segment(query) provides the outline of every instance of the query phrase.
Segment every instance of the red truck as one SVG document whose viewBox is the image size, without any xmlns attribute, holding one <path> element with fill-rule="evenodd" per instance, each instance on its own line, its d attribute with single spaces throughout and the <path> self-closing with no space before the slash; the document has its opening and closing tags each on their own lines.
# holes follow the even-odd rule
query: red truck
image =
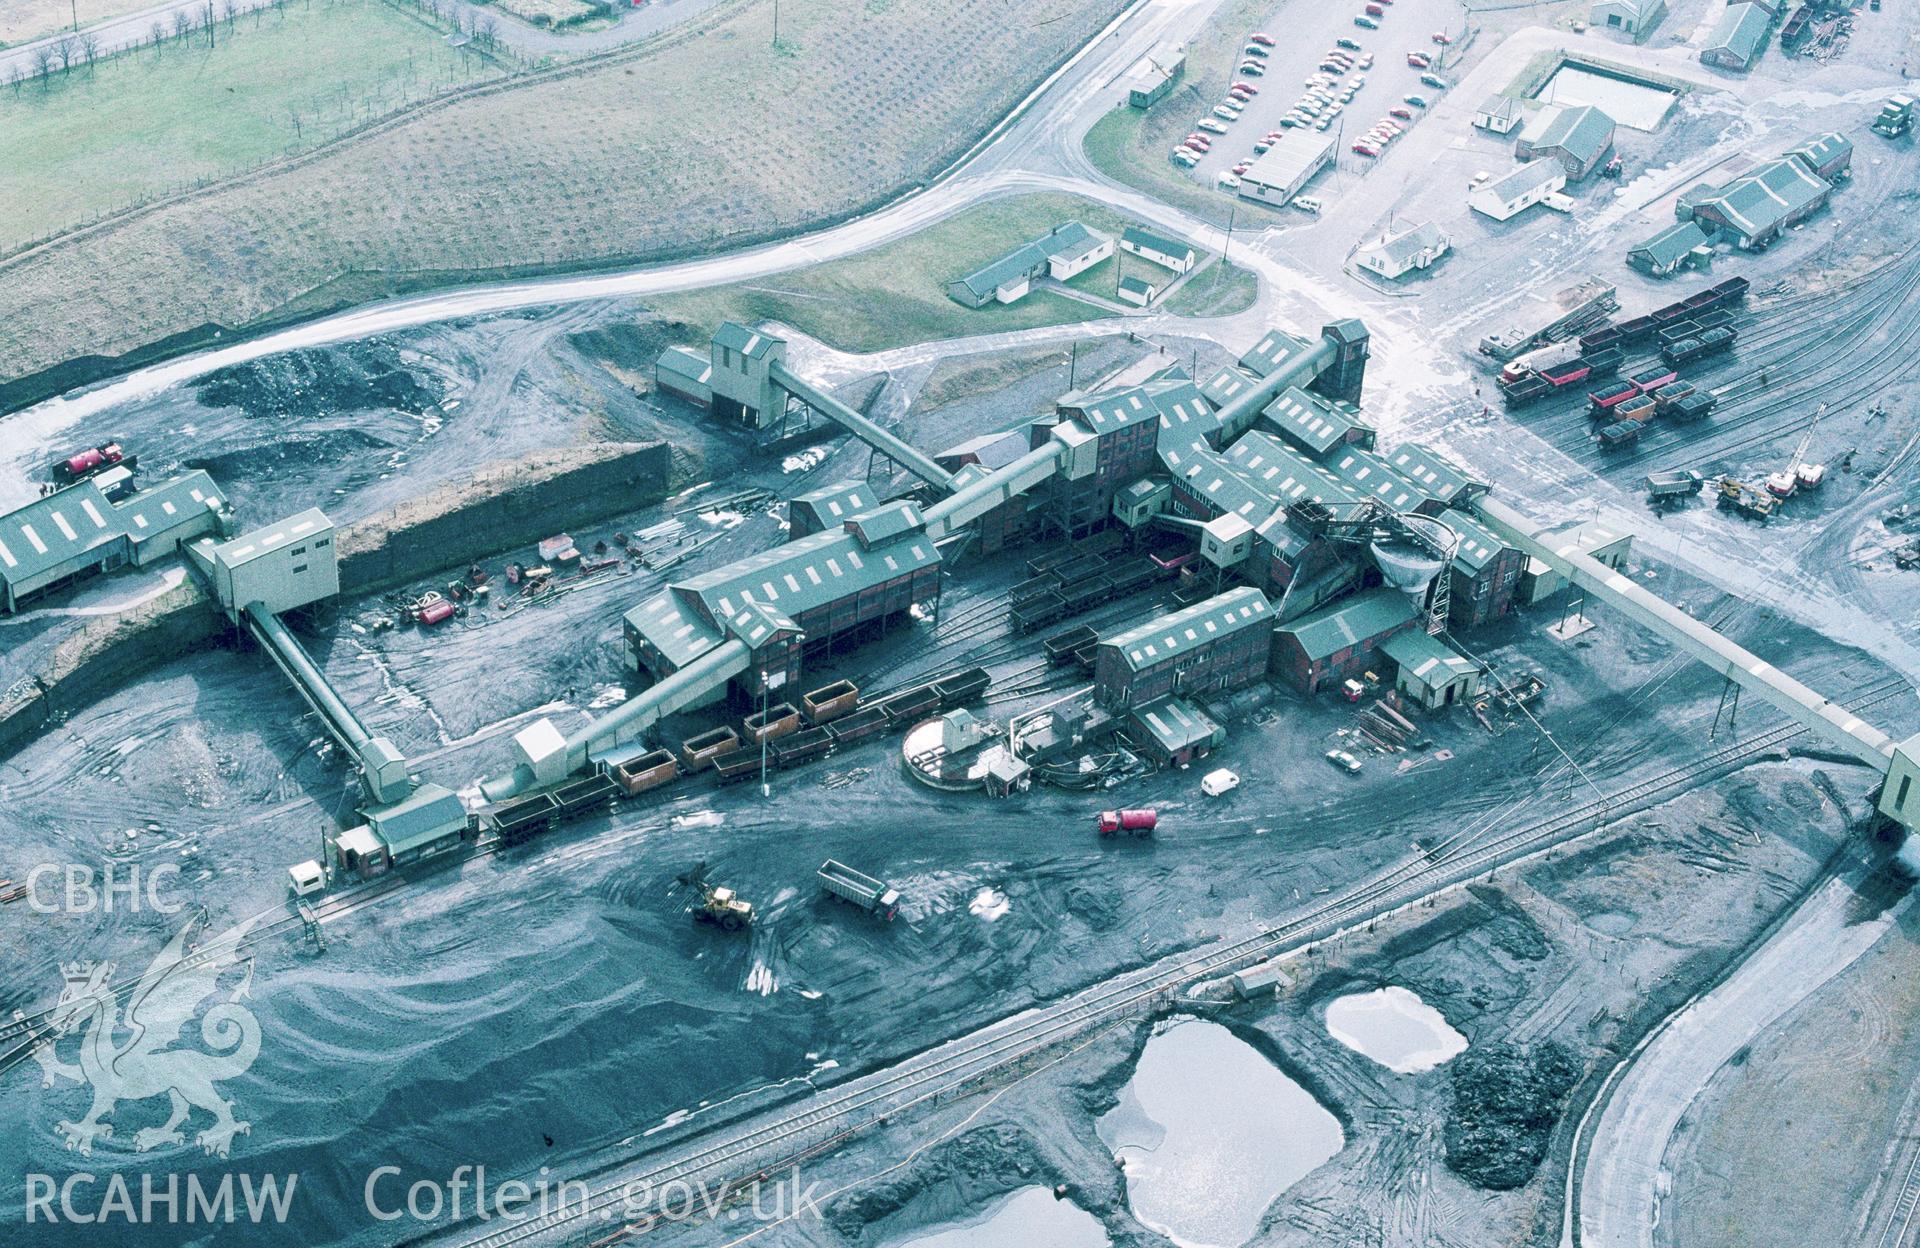
<svg viewBox="0 0 1920 1248">
<path fill-rule="evenodd" d="M 1098 816 L 1097 827 L 1101 836 L 1112 836 L 1122 832 L 1138 837 L 1150 836 L 1157 826 L 1157 811 L 1150 809 L 1131 809 L 1115 811 L 1104 811 Z"/>
<path fill-rule="evenodd" d="M 116 442 L 109 442 L 96 447 L 80 452 L 57 462 L 53 465 L 52 474 L 56 480 L 64 484 L 78 482 L 104 469 L 125 462 L 130 469 L 134 461 L 124 454 L 122 447 Z"/>
</svg>

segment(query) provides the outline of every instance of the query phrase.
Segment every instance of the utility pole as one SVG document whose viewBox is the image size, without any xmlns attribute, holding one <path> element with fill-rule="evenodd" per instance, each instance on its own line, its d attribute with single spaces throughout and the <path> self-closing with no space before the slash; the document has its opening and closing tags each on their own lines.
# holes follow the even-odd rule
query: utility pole
<svg viewBox="0 0 1920 1248">
<path fill-rule="evenodd" d="M 774 0 L 773 9 L 773 33 L 772 46 L 777 49 L 780 41 L 779 36 L 779 5 L 778 0 Z"/>
<path fill-rule="evenodd" d="M 1069 392 L 1075 388 L 1077 377 L 1077 357 L 1078 343 L 1077 338 L 1071 345 L 1070 360 Z"/>
<path fill-rule="evenodd" d="M 1231 244 L 1231 240 L 1237 213 L 1237 203 L 1232 203 L 1230 207 L 1229 218 L 1226 229 L 1226 237 L 1220 262 L 1223 266 L 1227 263 Z"/>
<path fill-rule="evenodd" d="M 767 781 L 769 745 L 770 737 L 767 731 L 767 720 L 770 674 L 762 671 L 762 702 L 760 719 L 761 747 L 760 781 L 763 798 L 770 797 L 770 787 Z"/>
</svg>

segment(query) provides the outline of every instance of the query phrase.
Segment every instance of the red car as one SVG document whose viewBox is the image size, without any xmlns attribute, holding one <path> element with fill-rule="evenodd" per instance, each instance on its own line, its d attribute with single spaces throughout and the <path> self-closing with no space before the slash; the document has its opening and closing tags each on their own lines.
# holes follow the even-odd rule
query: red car
<svg viewBox="0 0 1920 1248">
<path fill-rule="evenodd" d="M 1276 42 L 1273 37 L 1263 32 L 1256 32 L 1250 36 L 1251 42 L 1268 47 L 1276 46 Z"/>
<path fill-rule="evenodd" d="M 1380 153 L 1378 149 L 1365 142 L 1357 141 L 1352 144 L 1351 149 L 1355 153 L 1371 157 L 1378 157 Z"/>
<path fill-rule="evenodd" d="M 1259 87 L 1247 82 L 1241 81 L 1233 84 L 1229 91 L 1236 93 L 1244 93 L 1250 95 L 1257 95 L 1259 91 Z"/>
<path fill-rule="evenodd" d="M 1245 174 L 1252 166 L 1252 160 L 1242 160 L 1232 167 L 1231 171 L 1236 177 Z"/>
<path fill-rule="evenodd" d="M 1431 36 L 1432 42 L 1439 45 L 1448 45 L 1453 42 L 1452 37 L 1444 31 L 1436 31 Z"/>
<path fill-rule="evenodd" d="M 1391 116 L 1405 120 L 1412 120 L 1414 115 L 1409 108 L 1402 106 L 1396 106 L 1389 111 Z"/>
<path fill-rule="evenodd" d="M 1409 66 L 1420 69 L 1430 68 L 1432 59 L 1422 52 L 1408 52 L 1406 59 Z"/>
</svg>

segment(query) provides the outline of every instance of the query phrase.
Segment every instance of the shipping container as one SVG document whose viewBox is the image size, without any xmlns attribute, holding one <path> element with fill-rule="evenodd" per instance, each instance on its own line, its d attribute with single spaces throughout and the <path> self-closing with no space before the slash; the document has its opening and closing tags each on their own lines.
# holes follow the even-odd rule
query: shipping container
<svg viewBox="0 0 1920 1248">
<path fill-rule="evenodd" d="M 857 686 L 847 680 L 838 680 L 804 695 L 802 708 L 809 721 L 817 726 L 852 711 L 858 703 L 860 692 Z"/>
</svg>

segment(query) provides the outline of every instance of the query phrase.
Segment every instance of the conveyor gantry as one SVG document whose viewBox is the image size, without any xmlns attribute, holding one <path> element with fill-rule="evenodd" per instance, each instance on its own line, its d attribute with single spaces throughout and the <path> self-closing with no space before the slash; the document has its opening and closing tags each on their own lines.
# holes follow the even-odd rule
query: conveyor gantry
<svg viewBox="0 0 1920 1248">
<path fill-rule="evenodd" d="M 1684 653 L 1776 707 L 1829 743 L 1885 776 L 1879 810 L 1911 832 L 1920 820 L 1920 793 L 1915 793 L 1916 760 L 1920 758 L 1920 734 L 1900 744 L 1847 708 L 1827 698 L 1584 552 L 1573 540 L 1549 541 L 1540 525 L 1493 498 L 1484 496 L 1476 504 L 1482 519 L 1502 537 L 1636 623 L 1666 639 Z"/>
</svg>

